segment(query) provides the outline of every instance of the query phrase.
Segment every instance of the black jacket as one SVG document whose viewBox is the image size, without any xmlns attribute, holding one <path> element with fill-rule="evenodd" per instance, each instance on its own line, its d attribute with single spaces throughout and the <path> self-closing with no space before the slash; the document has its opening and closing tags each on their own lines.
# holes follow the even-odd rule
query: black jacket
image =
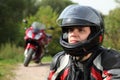
<svg viewBox="0 0 120 80">
<path fill-rule="evenodd" d="M 60 52 L 54 56 L 53 60 L 50 67 L 50 72 L 48 78 L 48 80 L 120 80 L 120 53 L 119 53 L 116 51 L 111 49 L 107 49 L 101 48 L 100 49 L 96 51 L 93 54 L 95 55 L 92 55 L 89 59 L 84 62 L 79 62 L 81 61 L 76 60 L 76 58 L 71 56 L 67 54 L 66 55 L 64 51 Z"/>
</svg>

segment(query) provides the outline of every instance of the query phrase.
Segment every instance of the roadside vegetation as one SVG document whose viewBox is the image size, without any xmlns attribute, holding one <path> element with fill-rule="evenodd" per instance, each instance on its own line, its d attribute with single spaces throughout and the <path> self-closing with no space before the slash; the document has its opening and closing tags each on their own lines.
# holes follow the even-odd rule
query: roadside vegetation
<svg viewBox="0 0 120 80">
<path fill-rule="evenodd" d="M 9 44 L 11 43 L 6 43 L 5 45 L 1 46 L 0 51 L 0 80 L 13 80 L 11 79 L 13 75 L 14 77 L 14 73 L 12 71 L 17 67 L 15 66 L 19 63 L 22 63 L 23 62 L 24 54 L 23 56 L 24 49 L 22 47 L 18 47 L 15 45 Z M 45 56 L 42 60 L 42 62 L 50 62 L 52 58 L 49 56 Z"/>
<path fill-rule="evenodd" d="M 14 76 L 15 75 L 10 72 L 17 66 L 15 65 L 21 62 L 21 63 L 23 62 L 24 42 L 23 38 L 24 38 L 25 31 L 24 27 L 25 28 L 31 27 L 30 26 L 33 21 L 37 21 L 42 23 L 46 25 L 46 29 L 47 28 L 51 26 L 55 28 L 54 31 L 52 31 L 46 30 L 47 33 L 53 35 L 51 43 L 49 44 L 47 50 L 48 48 L 49 53 L 42 59 L 42 62 L 46 62 L 51 61 L 52 57 L 50 56 L 53 56 L 58 52 L 62 50 L 62 48 L 59 43 L 59 38 L 61 33 L 61 29 L 60 28 L 57 24 L 56 21 L 58 17 L 58 16 L 63 9 L 70 4 L 72 4 L 74 3 L 70 0 L 1 0 L 0 5 L 0 26 L 0 37 L 1 35 L 0 42 L 0 80 L 10 80 L 10 76 Z M 119 18 L 120 10 L 120 0 L 114 0 L 118 5 L 115 9 L 111 10 L 108 15 L 104 15 L 102 14 L 104 19 L 106 31 L 105 32 L 104 42 L 103 43 L 105 47 L 113 48 L 119 50 L 120 52 L 120 16 Z M 28 20 L 28 23 L 26 24 L 21 21 L 24 19 Z M 53 4 L 54 3 L 56 4 Z"/>
<path fill-rule="evenodd" d="M 12 73 L 12 71 L 15 67 L 17 63 L 22 61 L 23 58 L 22 57 L 23 49 L 19 47 L 16 47 L 16 45 L 12 45 L 9 43 L 5 43 L 7 44 L 2 45 L 0 49 L 0 80 L 11 80 L 11 76 L 15 75 Z"/>
</svg>

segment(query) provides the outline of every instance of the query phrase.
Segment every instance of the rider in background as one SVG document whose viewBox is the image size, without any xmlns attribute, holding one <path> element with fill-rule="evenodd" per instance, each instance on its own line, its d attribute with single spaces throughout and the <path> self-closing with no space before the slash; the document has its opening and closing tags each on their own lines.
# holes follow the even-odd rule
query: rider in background
<svg viewBox="0 0 120 80">
<path fill-rule="evenodd" d="M 62 34 L 60 38 L 60 43 L 63 48 L 64 51 L 62 51 L 56 54 L 54 57 L 50 67 L 50 72 L 48 78 L 48 80 L 120 80 L 120 52 L 119 54 L 116 50 L 104 48 L 102 45 L 104 34 L 104 22 L 102 17 L 100 13 L 96 10 L 91 7 L 87 6 L 76 5 L 74 4 L 75 5 L 70 5 L 64 9 L 57 20 L 58 23 L 62 30 Z"/>
<path fill-rule="evenodd" d="M 40 39 L 38 39 L 37 43 L 35 41 L 33 41 L 35 45 L 35 44 L 38 45 L 38 49 L 37 52 L 38 54 L 34 55 L 37 56 L 35 58 L 36 61 L 34 62 L 39 63 L 40 60 L 40 54 L 42 56 L 44 55 L 44 49 L 45 49 L 45 45 L 47 45 L 49 42 L 48 42 L 48 37 L 47 34 L 45 33 L 45 25 L 41 23 L 38 22 L 33 22 L 29 28 L 26 29 L 25 34 L 27 34 L 28 32 L 31 31 L 31 34 L 28 34 L 28 35 L 32 35 L 33 33 L 37 35 L 37 34 L 40 34 Z M 26 41 L 25 47 L 27 45 L 27 43 L 32 42 L 31 39 L 27 38 L 27 36 L 24 37 L 25 41 Z M 35 36 L 34 34 L 33 36 Z M 36 59 L 37 59 L 37 60 Z"/>
<path fill-rule="evenodd" d="M 36 33 L 41 33 L 42 39 L 41 37 L 42 41 L 39 42 L 43 45 L 44 45 L 48 43 L 47 38 L 47 36 L 45 32 L 45 25 L 38 22 L 33 22 L 31 26 L 28 28 L 27 29 L 25 33 L 27 33 L 29 31 L 33 31 L 33 33 L 38 34 Z M 26 38 L 27 37 L 23 38 L 26 39 Z"/>
</svg>

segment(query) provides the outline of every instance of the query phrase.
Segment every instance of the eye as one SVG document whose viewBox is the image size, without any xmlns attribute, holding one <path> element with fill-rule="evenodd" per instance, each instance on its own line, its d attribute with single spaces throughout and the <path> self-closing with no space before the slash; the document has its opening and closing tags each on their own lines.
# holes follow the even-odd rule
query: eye
<svg viewBox="0 0 120 80">
<path fill-rule="evenodd" d="M 78 28 L 79 32 L 85 32 L 85 29 L 83 28 Z"/>
<path fill-rule="evenodd" d="M 70 32 L 74 31 L 74 28 L 69 28 L 68 31 Z"/>
</svg>

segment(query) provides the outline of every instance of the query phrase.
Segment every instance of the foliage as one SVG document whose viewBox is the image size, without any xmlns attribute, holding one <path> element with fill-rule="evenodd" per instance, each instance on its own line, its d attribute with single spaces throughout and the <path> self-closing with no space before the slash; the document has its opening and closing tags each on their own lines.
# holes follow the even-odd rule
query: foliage
<svg viewBox="0 0 120 80">
<path fill-rule="evenodd" d="M 15 24 L 18 22 L 16 22 L 18 18 L 19 14 L 15 13 L 13 13 L 14 11 L 12 10 L 16 10 L 12 8 L 15 6 L 13 6 L 11 1 L 9 0 L 10 1 L 5 2 L 7 1 L 1 1 L 0 8 L 0 18 L 1 16 L 0 21 L 0 25 L 1 23 L 0 30 L 0 36 L 2 37 L 0 41 L 0 45 L 2 43 L 4 43 L 9 40 L 10 41 L 14 41 L 16 35 L 18 33 L 14 30 L 17 29 L 19 29 L 17 28 L 19 27 L 15 28 L 17 25 Z M 17 5 L 16 8 L 18 7 Z M 17 33 L 15 34 L 12 33 Z M 15 21 L 16 23 L 14 23 Z M 14 39 L 13 37 L 14 35 Z"/>
<path fill-rule="evenodd" d="M 118 5 L 120 8 L 120 0 L 115 0 L 115 1 Z"/>
<path fill-rule="evenodd" d="M 47 55 L 48 56 L 45 56 L 43 57 L 41 62 L 51 62 L 52 61 L 52 57 Z"/>
<path fill-rule="evenodd" d="M 34 15 L 37 11 L 39 7 L 39 6 L 38 2 L 39 4 L 38 0 L 23 0 L 24 3 L 23 16 L 24 17 L 32 15 Z"/>
<path fill-rule="evenodd" d="M 59 14 L 60 14 L 61 11 L 68 5 L 73 4 L 73 2 L 69 0 L 41 0 L 40 5 L 41 6 L 45 7 L 46 6 L 50 6 L 53 10 Z"/>
<path fill-rule="evenodd" d="M 11 77 L 15 75 L 12 73 L 12 71 L 15 67 L 15 63 L 16 65 L 17 63 L 22 61 L 23 59 L 23 48 L 17 47 L 15 45 L 8 43 L 4 44 L 6 45 L 2 45 L 2 47 L 0 49 L 0 80 L 12 80 Z"/>
<path fill-rule="evenodd" d="M 0 3 L 0 26 L 1 24 L 0 29 L 0 35 L 2 38 L 0 40 L 0 45 L 5 43 L 7 42 L 16 43 L 16 44 L 20 41 L 18 40 L 21 35 L 19 32 L 20 28 L 20 23 L 24 16 L 30 16 L 28 15 L 33 14 L 37 11 L 38 5 L 35 5 L 36 1 L 37 0 L 17 0 L 19 1 L 15 0 L 10 0 L 4 1 L 6 0 L 1 0 Z"/>
<path fill-rule="evenodd" d="M 12 70 L 13 70 L 15 66 L 12 66 L 15 64 L 12 64 L 12 65 L 8 63 L 6 64 L 5 62 L 1 61 L 0 62 L 0 80 L 12 80 L 12 76 L 14 76 L 13 72 L 12 74 Z"/>
<path fill-rule="evenodd" d="M 105 17 L 105 21 L 106 31 L 106 40 L 110 43 L 108 44 L 107 42 L 108 45 L 115 48 L 120 50 L 120 37 L 119 39 L 120 33 L 119 35 L 120 31 L 120 17 L 119 16 L 120 12 L 120 8 L 117 8 L 115 9 L 109 13 L 109 15 Z"/>
<path fill-rule="evenodd" d="M 22 56 L 23 52 L 23 48 L 19 47 L 16 47 L 16 45 L 9 43 L 5 43 L 7 44 L 2 45 L 0 49 L 0 60 L 6 60 L 11 59 L 15 59 L 15 61 L 20 61 L 21 60 L 23 55 Z"/>
</svg>

